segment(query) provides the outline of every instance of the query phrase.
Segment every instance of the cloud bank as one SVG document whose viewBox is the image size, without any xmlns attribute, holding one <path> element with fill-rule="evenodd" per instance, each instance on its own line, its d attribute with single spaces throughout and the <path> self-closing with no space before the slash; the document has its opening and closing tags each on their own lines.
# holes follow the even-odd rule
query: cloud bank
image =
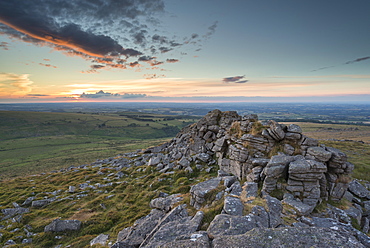
<svg viewBox="0 0 370 248">
<path fill-rule="evenodd" d="M 99 91 L 93 94 L 86 94 L 84 93 L 79 96 L 80 98 L 84 98 L 97 99 L 97 98 L 102 99 L 129 99 L 140 98 L 144 98 L 148 95 L 144 94 L 127 93 L 121 94 L 117 94 L 119 93 L 113 94 L 114 93 L 105 92 L 102 90 Z"/>
<path fill-rule="evenodd" d="M 32 86 L 33 82 L 29 78 L 29 74 L 21 74 L 21 75 L 10 73 L 0 73 L 0 96 L 2 97 L 6 97 L 21 96 L 30 93 L 32 90 Z"/>
<path fill-rule="evenodd" d="M 34 0 L 30 1 L 18 0 L 0 0 L 0 33 L 9 37 L 40 46 L 47 46 L 71 56 L 79 56 L 94 63 L 87 72 L 95 72 L 100 69 L 109 69 L 113 68 L 122 69 L 130 68 L 136 62 L 147 62 L 151 66 L 156 66 L 166 62 L 173 63 L 174 59 L 159 61 L 154 58 L 155 54 L 162 55 L 181 47 L 200 36 L 194 33 L 186 42 L 179 42 L 185 38 L 171 37 L 161 34 L 159 15 L 165 14 L 165 5 L 163 0 L 101 0 L 97 1 L 85 0 Z M 204 39 L 208 38 L 216 31 L 217 22 L 209 27 Z M 3 42 L 0 46 L 3 49 L 8 49 L 8 44 Z M 151 58 L 145 60 L 137 58 Z"/>
</svg>

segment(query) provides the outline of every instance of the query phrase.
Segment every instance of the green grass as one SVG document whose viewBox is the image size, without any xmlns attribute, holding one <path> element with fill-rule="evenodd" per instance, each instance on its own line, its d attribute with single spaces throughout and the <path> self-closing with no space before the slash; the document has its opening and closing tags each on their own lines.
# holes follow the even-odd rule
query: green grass
<svg viewBox="0 0 370 248">
<path fill-rule="evenodd" d="M 92 239 L 102 233 L 108 234 L 113 238 L 109 239 L 114 241 L 119 231 L 126 227 L 130 226 L 139 218 L 146 215 L 150 212 L 149 204 L 150 200 L 157 197 L 160 191 L 171 194 L 180 192 L 183 187 L 188 187 L 196 182 L 216 176 L 216 170 L 210 173 L 194 169 L 194 173 L 189 173 L 179 170 L 172 174 L 160 174 L 154 167 L 144 166 L 125 168 L 121 171 L 128 175 L 121 179 L 114 179 L 112 176 L 110 180 L 103 179 L 110 173 L 116 173 L 116 169 L 110 169 L 108 165 L 105 169 L 89 167 L 82 170 L 74 170 L 55 173 L 48 173 L 41 175 L 21 177 L 0 182 L 0 201 L 1 209 L 13 207 L 13 201 L 21 205 L 29 196 L 34 196 L 37 200 L 53 196 L 52 192 L 60 190 L 59 199 L 85 192 L 87 196 L 70 200 L 55 201 L 42 208 L 31 208 L 30 212 L 23 215 L 21 223 L 10 223 L 0 220 L 0 224 L 6 226 L 2 230 L 3 236 L 2 243 L 5 239 L 13 239 L 19 244 L 21 239 L 15 237 L 24 235 L 23 225 L 30 225 L 33 233 L 39 233 L 34 237 L 34 243 L 29 247 L 53 247 L 59 244 L 68 245 L 75 247 L 87 247 Z M 57 217 L 64 219 L 77 219 L 82 221 L 82 227 L 80 231 L 71 233 L 43 233 L 44 227 Z M 97 189 L 79 189 L 78 185 L 87 181 L 91 184 L 113 182 L 113 186 Z M 77 186 L 76 193 L 67 193 L 69 185 Z M 55 239 L 56 234 L 62 236 L 61 240 Z M 218 211 L 207 214 L 217 214 L 220 206 L 216 206 Z M 104 175 L 99 175 L 97 171 L 103 171 Z M 16 228 L 20 229 L 15 232 L 10 232 Z M 25 245 L 20 245 L 16 247 L 28 247 Z M 188 195 L 188 191 L 183 193 Z M 100 204 L 104 204 L 104 209 Z M 114 197 L 106 198 L 112 195 Z"/>
<path fill-rule="evenodd" d="M 118 154 L 145 148 L 163 143 L 176 135 L 180 129 L 193 120 L 186 116 L 174 116 L 150 114 L 135 112 L 100 113 L 64 113 L 42 112 L 0 111 L 0 179 L 40 173 L 76 165 L 91 163 L 96 160 L 114 156 Z"/>
</svg>

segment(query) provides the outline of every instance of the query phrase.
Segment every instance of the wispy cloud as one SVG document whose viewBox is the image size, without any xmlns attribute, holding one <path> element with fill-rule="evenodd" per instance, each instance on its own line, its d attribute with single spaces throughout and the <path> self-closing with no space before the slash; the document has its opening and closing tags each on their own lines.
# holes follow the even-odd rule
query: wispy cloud
<svg viewBox="0 0 370 248">
<path fill-rule="evenodd" d="M 245 83 L 249 81 L 250 80 L 245 80 L 245 76 L 235 76 L 231 77 L 227 77 L 222 79 L 222 82 L 227 83 Z"/>
<path fill-rule="evenodd" d="M 370 58 L 370 56 L 365 57 L 359 58 L 358 58 L 354 60 L 350 61 L 348 61 L 344 64 L 351 64 L 364 61 L 367 60 L 369 60 Z"/>
<path fill-rule="evenodd" d="M 348 61 L 340 65 L 333 66 L 329 66 L 323 67 L 316 69 L 315 69 L 310 72 L 314 72 L 328 69 L 340 66 L 352 64 L 362 62 L 370 59 L 370 56 L 365 56 L 367 57 L 363 57 Z"/>
<path fill-rule="evenodd" d="M 5 50 L 9 50 L 9 43 L 7 42 L 1 42 L 0 45 L 0 49 Z"/>
<path fill-rule="evenodd" d="M 175 63 L 180 61 L 177 59 L 167 59 L 166 62 L 169 63 Z"/>
<path fill-rule="evenodd" d="M 29 74 L 21 74 L 21 75 L 9 73 L 0 73 L 0 96 L 6 97 L 15 96 L 21 96 L 29 94 L 32 90 L 32 86 L 33 82 L 29 78 Z"/>
<path fill-rule="evenodd" d="M 39 63 L 39 65 L 52 68 L 58 68 L 56 66 L 49 64 Z"/>
</svg>

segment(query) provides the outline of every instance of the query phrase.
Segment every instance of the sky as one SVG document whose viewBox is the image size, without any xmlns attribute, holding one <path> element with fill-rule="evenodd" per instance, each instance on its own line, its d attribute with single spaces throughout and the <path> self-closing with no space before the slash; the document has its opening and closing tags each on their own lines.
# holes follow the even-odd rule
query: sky
<svg viewBox="0 0 370 248">
<path fill-rule="evenodd" d="M 370 102 L 370 2 L 366 0 L 349 1 L 345 0 L 330 1 L 308 0 L 227 0 L 89 0 L 0 0 L 0 103 L 31 102 L 87 102 L 92 101 L 183 102 L 232 102 L 279 101 L 283 102 L 360 101 Z"/>
</svg>

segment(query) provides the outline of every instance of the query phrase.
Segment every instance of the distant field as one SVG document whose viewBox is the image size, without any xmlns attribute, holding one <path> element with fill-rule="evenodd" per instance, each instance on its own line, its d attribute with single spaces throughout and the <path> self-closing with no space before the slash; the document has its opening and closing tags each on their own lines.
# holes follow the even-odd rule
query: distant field
<svg viewBox="0 0 370 248">
<path fill-rule="evenodd" d="M 98 159 L 102 159 L 122 153 L 160 144 L 175 136 L 181 128 L 196 121 L 193 117 L 146 114 L 135 112 L 106 113 L 63 113 L 41 112 L 0 111 L 0 179 L 49 171 L 74 165 L 79 165 L 92 162 Z"/>
</svg>

